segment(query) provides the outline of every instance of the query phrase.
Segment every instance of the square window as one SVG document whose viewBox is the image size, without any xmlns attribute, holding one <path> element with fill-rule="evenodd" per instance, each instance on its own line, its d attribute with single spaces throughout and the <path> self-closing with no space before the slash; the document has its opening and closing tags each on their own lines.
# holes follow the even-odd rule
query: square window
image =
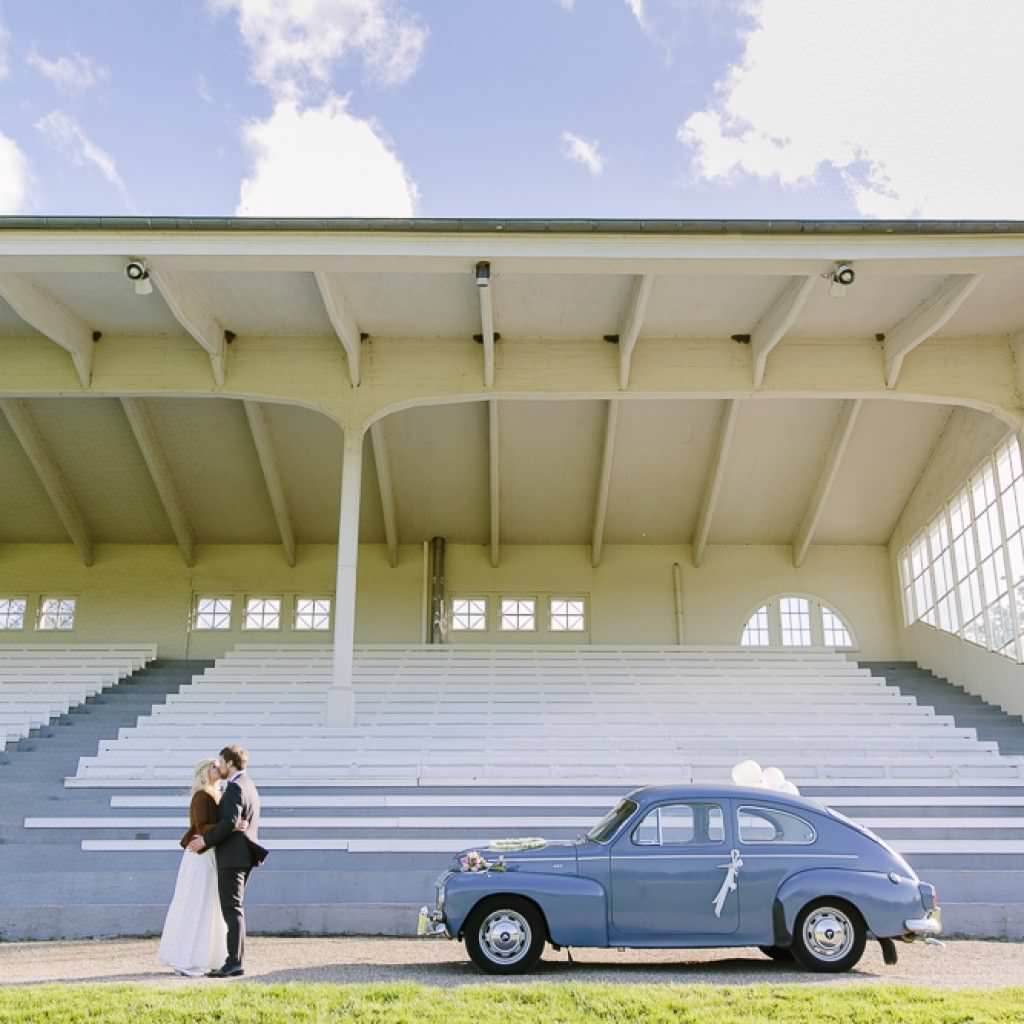
<svg viewBox="0 0 1024 1024">
<path fill-rule="evenodd" d="M 555 632 L 580 632 L 585 631 L 585 602 L 581 599 L 574 599 L 552 598 L 550 602 L 550 631 Z"/>
<path fill-rule="evenodd" d="M 44 597 L 40 602 L 37 624 L 38 630 L 69 631 L 73 629 L 76 610 L 76 599 L 69 597 Z"/>
<path fill-rule="evenodd" d="M 295 631 L 326 631 L 330 629 L 331 611 L 331 598 L 308 598 L 298 597 L 295 604 Z"/>
<path fill-rule="evenodd" d="M 255 598 L 251 597 L 246 599 L 243 621 L 243 629 L 255 631 L 270 630 L 276 630 L 280 628 L 281 612 L 281 598 Z"/>
<path fill-rule="evenodd" d="M 27 599 L 12 597 L 0 598 L 0 630 L 20 630 L 24 628 L 24 620 L 27 607 Z"/>
<path fill-rule="evenodd" d="M 536 599 L 516 599 L 502 598 L 501 603 L 501 631 L 532 631 L 536 629 Z"/>
<path fill-rule="evenodd" d="M 452 631 L 487 631 L 487 598 L 455 598 L 452 602 Z"/>
<path fill-rule="evenodd" d="M 780 609 L 783 646 L 811 646 L 811 635 L 809 602 L 802 598 L 782 598 L 780 602 Z"/>
<path fill-rule="evenodd" d="M 194 621 L 194 629 L 201 630 L 229 630 L 231 626 L 231 618 L 233 601 L 231 597 L 199 597 L 196 601 Z"/>
</svg>

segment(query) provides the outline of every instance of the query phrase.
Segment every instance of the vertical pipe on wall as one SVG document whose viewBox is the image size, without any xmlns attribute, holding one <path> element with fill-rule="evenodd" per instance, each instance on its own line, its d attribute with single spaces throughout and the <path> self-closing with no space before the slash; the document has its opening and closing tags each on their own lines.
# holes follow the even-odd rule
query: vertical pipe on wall
<svg viewBox="0 0 1024 1024">
<path fill-rule="evenodd" d="M 672 568 L 673 578 L 674 598 L 676 629 L 676 643 L 681 646 L 684 641 L 683 621 L 682 586 L 682 578 L 681 567 L 679 563 L 674 563 Z"/>
<path fill-rule="evenodd" d="M 431 632 L 430 643 L 435 644 L 443 644 L 446 640 L 445 603 L 445 540 L 441 537 L 434 537 L 431 541 Z"/>
<path fill-rule="evenodd" d="M 430 580 L 431 576 L 430 569 L 430 545 L 428 541 L 424 541 L 422 547 L 422 574 L 421 597 L 421 624 L 420 643 L 430 643 L 430 618 L 429 614 L 430 602 Z"/>
</svg>

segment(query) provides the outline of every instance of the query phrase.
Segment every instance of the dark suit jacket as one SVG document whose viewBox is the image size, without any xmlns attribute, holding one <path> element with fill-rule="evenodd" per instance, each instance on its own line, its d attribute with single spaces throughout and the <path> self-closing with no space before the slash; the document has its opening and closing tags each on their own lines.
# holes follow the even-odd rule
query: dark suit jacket
<svg viewBox="0 0 1024 1024">
<path fill-rule="evenodd" d="M 237 779 L 229 784 L 219 803 L 217 822 L 203 837 L 206 845 L 215 848 L 218 869 L 244 870 L 261 864 L 269 852 L 259 844 L 260 799 L 257 789 L 244 771 Z M 248 820 L 247 831 L 235 831 L 234 826 L 239 817 Z"/>
</svg>

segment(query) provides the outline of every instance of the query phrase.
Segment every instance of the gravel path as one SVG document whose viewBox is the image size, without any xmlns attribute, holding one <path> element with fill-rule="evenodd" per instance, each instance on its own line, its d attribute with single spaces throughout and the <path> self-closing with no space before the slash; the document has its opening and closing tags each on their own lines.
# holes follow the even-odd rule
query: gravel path
<svg viewBox="0 0 1024 1024">
<path fill-rule="evenodd" d="M 36 984 L 45 982 L 140 983 L 164 986 L 286 982 L 383 983 L 406 981 L 446 987 L 496 981 L 477 972 L 468 962 L 462 944 L 443 940 L 371 938 L 287 938 L 259 937 L 249 940 L 245 981 L 217 981 L 178 978 L 156 962 L 157 939 L 14 943 L 0 943 L 0 985 Z M 505 985 L 541 981 L 559 983 L 584 982 L 678 984 L 703 983 L 741 985 L 756 983 L 841 984 L 901 983 L 946 988 L 991 988 L 1024 984 L 1024 944 L 954 940 L 944 948 L 897 944 L 901 960 L 895 968 L 884 967 L 877 943 L 871 943 L 857 970 L 841 976 L 814 975 L 770 961 L 755 949 L 670 951 L 578 950 L 570 964 L 565 953 L 547 951 L 540 970 L 527 978 L 496 979 Z"/>
</svg>

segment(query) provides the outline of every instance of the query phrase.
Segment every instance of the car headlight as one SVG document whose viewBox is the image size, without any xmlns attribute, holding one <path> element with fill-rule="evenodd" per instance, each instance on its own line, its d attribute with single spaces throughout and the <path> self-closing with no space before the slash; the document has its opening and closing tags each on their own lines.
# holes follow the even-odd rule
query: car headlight
<svg viewBox="0 0 1024 1024">
<path fill-rule="evenodd" d="M 437 885 L 436 890 L 436 905 L 439 909 L 443 909 L 445 903 L 446 891 L 446 885 L 442 882 Z"/>
</svg>

